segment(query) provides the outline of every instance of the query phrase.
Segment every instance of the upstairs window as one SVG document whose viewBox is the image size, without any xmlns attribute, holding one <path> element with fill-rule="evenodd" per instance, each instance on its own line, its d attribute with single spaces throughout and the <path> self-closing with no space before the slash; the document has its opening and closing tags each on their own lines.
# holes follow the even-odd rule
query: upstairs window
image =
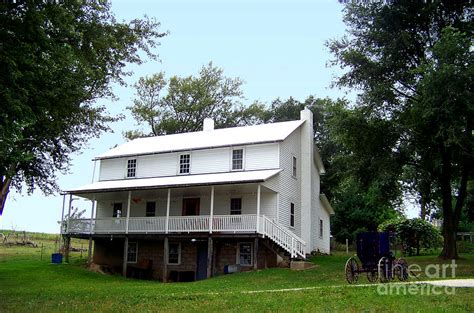
<svg viewBox="0 0 474 313">
<path fill-rule="evenodd" d="M 240 198 L 233 198 L 232 200 L 231 198 L 230 209 L 230 214 L 233 215 L 240 215 L 242 212 L 242 199 Z"/>
<path fill-rule="evenodd" d="M 292 159 L 292 176 L 296 178 L 297 176 L 297 160 L 295 156 L 293 156 Z"/>
<path fill-rule="evenodd" d="M 131 178 L 136 177 L 136 172 L 137 160 L 135 159 L 131 159 L 127 160 L 127 178 Z"/>
<path fill-rule="evenodd" d="M 180 157 L 179 162 L 180 160 L 179 167 L 179 173 L 182 174 L 186 174 L 190 173 L 190 154 L 183 154 L 178 157 Z"/>
<path fill-rule="evenodd" d="M 292 203 L 290 205 L 290 226 L 293 227 L 295 226 L 295 205 L 296 204 Z"/>
<path fill-rule="evenodd" d="M 242 170 L 243 168 L 243 149 L 236 149 L 232 150 L 232 170 Z"/>
<path fill-rule="evenodd" d="M 137 261 L 137 257 L 138 247 L 137 243 L 131 242 L 132 243 L 128 243 L 127 256 L 127 262 L 130 263 L 136 263 Z"/>
<path fill-rule="evenodd" d="M 114 203 L 113 206 L 113 217 L 116 218 L 120 218 L 122 215 L 122 203 Z"/>
<path fill-rule="evenodd" d="M 146 205 L 146 217 L 154 217 L 156 214 L 156 202 L 147 202 Z"/>
</svg>

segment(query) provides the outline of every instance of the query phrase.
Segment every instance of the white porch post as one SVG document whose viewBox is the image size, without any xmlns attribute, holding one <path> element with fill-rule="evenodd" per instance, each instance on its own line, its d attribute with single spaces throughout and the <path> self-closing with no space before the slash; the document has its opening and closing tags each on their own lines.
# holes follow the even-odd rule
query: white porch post
<svg viewBox="0 0 474 313">
<path fill-rule="evenodd" d="M 61 212 L 61 227 L 59 229 L 59 234 L 61 238 L 63 234 L 64 224 L 64 209 L 66 206 L 66 194 L 64 194 L 63 197 L 63 208 Z M 59 244 L 60 246 L 62 245 L 60 244 Z"/>
<path fill-rule="evenodd" d="M 92 237 L 93 229 L 92 231 L 93 225 L 94 212 L 96 203 L 95 198 L 93 198 L 91 208 L 91 214 L 89 228 L 89 238 L 88 257 L 88 262 L 91 263 L 92 261 Z"/>
<path fill-rule="evenodd" d="M 72 205 L 73 200 L 72 198 L 72 194 L 70 194 L 69 201 L 68 212 L 66 224 L 66 233 L 68 232 L 70 219 L 71 215 Z"/>
<path fill-rule="evenodd" d="M 64 223 L 64 214 L 66 198 L 66 194 L 63 194 L 62 211 L 61 215 L 60 232 L 60 239 L 59 244 L 58 251 L 61 251 L 62 238 L 64 234 L 63 235 Z"/>
<path fill-rule="evenodd" d="M 64 250 L 65 258 L 65 262 L 68 263 L 69 263 L 69 254 L 70 244 L 69 229 L 70 220 L 72 207 L 73 197 L 72 199 L 72 194 L 70 194 L 69 201 L 68 214 L 68 218 L 66 222 L 66 237 Z"/>
<path fill-rule="evenodd" d="M 131 190 L 130 192 L 129 190 L 128 195 L 127 209 L 126 224 L 125 233 L 128 234 L 129 226 L 129 222 L 131 206 Z"/>
<path fill-rule="evenodd" d="M 261 186 L 262 185 L 258 184 L 257 191 L 257 207 L 256 228 L 257 233 L 259 233 L 260 217 L 260 209 L 261 191 Z"/>
<path fill-rule="evenodd" d="M 167 200 L 166 214 L 165 229 L 165 233 L 168 234 L 169 230 L 169 222 L 170 204 L 170 199 L 171 189 L 168 189 Z"/>
<path fill-rule="evenodd" d="M 89 224 L 89 233 L 92 234 L 93 221 L 94 217 L 95 205 L 96 205 L 95 196 L 92 201 L 91 208 L 91 214 Z"/>
<path fill-rule="evenodd" d="M 209 228 L 209 233 L 212 233 L 213 229 L 213 220 L 214 202 L 214 195 L 215 187 L 213 186 L 211 186 L 211 192 L 210 207 L 210 211 Z"/>
</svg>

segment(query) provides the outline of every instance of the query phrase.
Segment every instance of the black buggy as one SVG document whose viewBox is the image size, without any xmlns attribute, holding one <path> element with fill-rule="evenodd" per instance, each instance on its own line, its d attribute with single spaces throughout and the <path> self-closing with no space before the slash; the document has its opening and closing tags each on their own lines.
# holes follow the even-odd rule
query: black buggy
<svg viewBox="0 0 474 313">
<path fill-rule="evenodd" d="M 395 275 L 401 281 L 406 281 L 408 278 L 408 264 L 403 258 L 395 259 L 395 249 L 391 251 L 390 246 L 396 247 L 395 236 L 388 232 L 366 232 L 357 234 L 357 258 L 355 256 L 348 259 L 345 266 L 345 270 L 346 280 L 351 284 L 356 283 L 360 273 L 367 273 L 367 278 L 369 282 L 375 282 L 379 281 L 383 283 L 394 279 Z M 360 265 L 357 259 L 360 259 Z"/>
</svg>

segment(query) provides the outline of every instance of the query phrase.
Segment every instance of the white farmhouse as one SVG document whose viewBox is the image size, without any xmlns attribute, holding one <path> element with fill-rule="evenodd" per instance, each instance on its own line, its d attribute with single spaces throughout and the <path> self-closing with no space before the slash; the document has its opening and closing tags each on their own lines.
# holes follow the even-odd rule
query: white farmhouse
<svg viewBox="0 0 474 313">
<path fill-rule="evenodd" d="M 230 271 L 256 269 L 275 266 L 282 260 L 304 259 L 313 249 L 329 254 L 330 218 L 333 211 L 326 197 L 320 193 L 320 174 L 324 174 L 324 168 L 313 140 L 312 113 L 306 109 L 301 112 L 301 120 L 215 130 L 213 120 L 205 119 L 203 131 L 138 139 L 125 143 L 95 158 L 101 163 L 98 182 L 67 191 L 70 196 L 78 196 L 92 200 L 93 212 L 90 219 L 69 220 L 65 234 L 71 237 L 88 238 L 94 242 L 93 262 L 130 276 L 149 277 L 166 281 L 197 280 Z"/>
</svg>

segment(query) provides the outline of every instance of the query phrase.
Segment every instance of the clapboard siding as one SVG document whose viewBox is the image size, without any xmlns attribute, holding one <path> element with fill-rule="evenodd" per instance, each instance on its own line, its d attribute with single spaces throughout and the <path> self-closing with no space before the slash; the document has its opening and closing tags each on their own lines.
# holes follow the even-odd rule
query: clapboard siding
<svg viewBox="0 0 474 313">
<path fill-rule="evenodd" d="M 319 251 L 325 253 L 329 253 L 329 215 L 322 206 L 319 198 L 320 192 L 320 178 L 319 171 L 313 161 L 311 166 L 312 172 L 312 177 L 311 175 L 313 190 L 312 188 L 311 201 L 311 236 L 310 251 L 319 249 Z M 324 229 L 325 233 L 322 239 L 319 236 L 319 218 L 323 219 L 324 225 Z"/>
<path fill-rule="evenodd" d="M 301 235 L 301 205 L 300 196 L 301 192 L 299 179 L 301 175 L 300 166 L 297 166 L 297 174 L 296 178 L 292 177 L 292 158 L 294 155 L 297 159 L 297 165 L 301 161 L 300 128 L 298 128 L 283 141 L 280 144 L 280 165 L 283 170 L 278 176 L 279 178 L 279 198 L 278 221 L 292 230 L 299 236 Z M 295 203 L 295 225 L 294 229 L 290 227 L 290 211 L 291 203 Z"/>
<path fill-rule="evenodd" d="M 137 163 L 136 178 L 160 177 L 177 175 L 179 170 L 179 154 L 188 153 L 191 155 L 191 163 L 190 174 L 196 174 L 219 173 L 231 171 L 231 161 L 232 147 L 209 149 L 178 153 L 170 153 L 153 155 L 137 156 Z M 244 170 L 251 170 L 274 169 L 279 167 L 278 147 L 278 143 L 272 144 L 250 145 L 244 147 Z M 99 180 L 114 180 L 126 178 L 126 172 L 127 160 L 132 158 L 120 158 L 116 159 L 111 159 L 101 160 L 100 169 Z"/>
<path fill-rule="evenodd" d="M 276 219 L 277 206 L 277 202 L 278 196 L 276 193 L 269 192 L 267 193 L 262 193 L 261 198 L 261 203 L 260 214 L 270 218 L 271 219 Z"/>
<path fill-rule="evenodd" d="M 191 154 L 191 173 L 194 174 L 210 173 L 221 172 L 225 172 L 229 171 L 230 163 L 230 148 L 224 148 L 222 149 L 214 149 L 193 151 Z"/>
<path fill-rule="evenodd" d="M 254 145 L 250 145 L 245 148 L 245 170 L 254 170 L 267 169 L 278 168 L 279 166 L 278 147 L 278 143 L 272 143 L 274 144 Z"/>
<path fill-rule="evenodd" d="M 117 159 L 100 160 L 100 165 L 99 180 L 111 180 L 122 179 L 124 178 L 126 163 L 125 164 L 126 160 L 125 158 L 121 158 Z"/>
<path fill-rule="evenodd" d="M 141 156 L 137 158 L 137 177 L 150 177 L 171 176 L 176 174 L 177 158 L 175 154 L 166 154 L 146 156 Z"/>
</svg>

